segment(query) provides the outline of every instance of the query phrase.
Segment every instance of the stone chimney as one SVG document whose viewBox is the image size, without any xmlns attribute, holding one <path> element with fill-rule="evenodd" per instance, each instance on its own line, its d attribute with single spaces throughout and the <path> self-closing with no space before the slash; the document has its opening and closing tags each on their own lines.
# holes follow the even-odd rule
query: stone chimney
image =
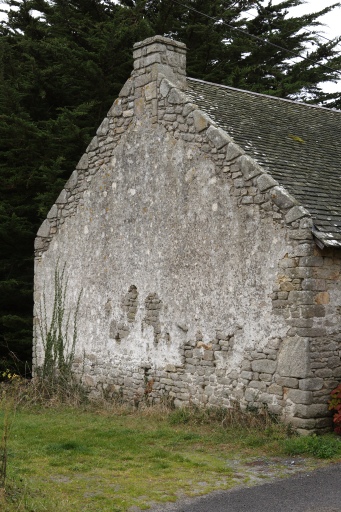
<svg viewBox="0 0 341 512">
<path fill-rule="evenodd" d="M 180 88 L 184 88 L 186 83 L 186 44 L 161 36 L 153 36 L 135 44 L 133 53 L 134 61 L 134 69 L 133 76 L 142 78 L 142 75 L 148 75 L 144 81 L 151 81 L 156 79 L 158 73 L 162 74 L 170 81 Z"/>
</svg>

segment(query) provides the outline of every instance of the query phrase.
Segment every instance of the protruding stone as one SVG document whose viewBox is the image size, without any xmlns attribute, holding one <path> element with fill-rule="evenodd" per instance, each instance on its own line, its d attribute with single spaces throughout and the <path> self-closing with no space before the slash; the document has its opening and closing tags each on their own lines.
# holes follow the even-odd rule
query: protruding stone
<svg viewBox="0 0 341 512">
<path fill-rule="evenodd" d="M 98 140 L 96 135 L 92 140 L 88 146 L 86 150 L 87 153 L 91 152 L 97 149 L 98 147 Z"/>
<path fill-rule="evenodd" d="M 198 108 L 197 106 L 191 103 L 186 103 L 183 108 L 182 116 L 186 117 L 194 110 Z"/>
<path fill-rule="evenodd" d="M 97 130 L 96 134 L 99 136 L 104 136 L 108 133 L 109 127 L 109 120 L 106 116 L 102 122 L 98 129 Z"/>
<path fill-rule="evenodd" d="M 219 128 L 213 127 L 215 126 L 210 126 L 208 129 L 206 134 L 208 138 L 214 145 L 217 149 L 220 149 L 230 143 L 232 140 L 225 131 Z"/>
<path fill-rule="evenodd" d="M 257 185 L 261 193 L 262 192 L 279 185 L 278 184 L 278 182 L 272 178 L 269 174 L 263 173 L 257 179 Z"/>
<path fill-rule="evenodd" d="M 246 180 L 249 180 L 257 176 L 262 173 L 262 171 L 260 167 L 252 158 L 245 154 L 240 157 L 239 161 L 241 169 L 241 171 L 243 175 Z"/>
<path fill-rule="evenodd" d="M 309 212 L 303 207 L 301 206 L 293 206 L 295 207 L 291 208 L 285 217 L 286 222 L 289 224 L 301 218 L 306 216 L 310 216 Z"/>
<path fill-rule="evenodd" d="M 312 229 L 313 227 L 313 222 L 312 218 L 308 217 L 307 217 L 300 219 L 300 229 Z"/>
<path fill-rule="evenodd" d="M 195 131 L 200 132 L 206 129 L 212 122 L 208 115 L 204 113 L 200 110 L 195 110 L 192 115 L 193 116 Z"/>
<path fill-rule="evenodd" d="M 171 104 L 183 104 L 190 101 L 187 97 L 183 92 L 176 88 L 173 88 L 170 92 L 168 96 L 168 102 Z"/>
<path fill-rule="evenodd" d="M 50 234 L 50 227 L 51 227 L 50 223 L 48 219 L 45 219 L 41 226 L 40 227 L 37 233 L 37 237 L 47 238 Z"/>
<path fill-rule="evenodd" d="M 67 203 L 67 193 L 65 189 L 63 189 L 59 195 L 56 201 L 56 204 L 63 204 Z"/>
<path fill-rule="evenodd" d="M 123 116 L 124 118 L 128 118 L 133 117 L 134 113 L 134 110 L 132 109 L 128 109 L 123 111 Z"/>
<path fill-rule="evenodd" d="M 231 141 L 228 145 L 226 152 L 226 161 L 228 162 L 244 154 L 244 152 L 239 146 L 232 142 Z"/>
<path fill-rule="evenodd" d="M 45 245 L 45 239 L 39 236 L 38 235 L 35 239 L 34 244 L 34 248 L 36 251 L 44 249 Z"/>
<path fill-rule="evenodd" d="M 55 204 L 54 204 L 48 213 L 47 216 L 48 219 L 52 219 L 57 217 L 58 209 L 57 205 Z"/>
<path fill-rule="evenodd" d="M 65 185 L 65 189 L 71 190 L 72 189 L 77 185 L 78 179 L 78 173 L 76 169 L 71 175 L 69 179 L 66 183 Z"/>
<path fill-rule="evenodd" d="M 283 209 L 287 209 L 292 207 L 297 204 L 297 202 L 294 197 L 292 197 L 284 187 L 280 186 L 275 186 L 271 191 L 271 197 L 273 201 L 279 208 Z"/>
<path fill-rule="evenodd" d="M 290 419 L 290 425 L 292 425 L 300 435 L 308 435 L 313 429 L 317 427 L 317 420 L 315 419 L 304 419 L 302 418 L 294 417 Z"/>
<path fill-rule="evenodd" d="M 87 170 L 89 165 L 88 157 L 87 153 L 84 153 L 77 165 L 76 168 L 76 169 L 83 170 Z"/>
<path fill-rule="evenodd" d="M 121 90 L 119 94 L 119 97 L 127 97 L 131 94 L 132 90 L 132 88 L 133 84 L 131 79 L 128 79 Z"/>
<path fill-rule="evenodd" d="M 122 100 L 119 98 L 117 98 L 114 102 L 107 115 L 109 117 L 118 117 L 122 115 L 122 105 L 121 107 Z"/>
</svg>

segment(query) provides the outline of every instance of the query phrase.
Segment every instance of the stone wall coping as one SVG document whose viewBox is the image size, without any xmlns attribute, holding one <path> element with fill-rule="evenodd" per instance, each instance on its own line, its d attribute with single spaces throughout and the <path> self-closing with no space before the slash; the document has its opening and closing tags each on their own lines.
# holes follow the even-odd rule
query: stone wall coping
<svg viewBox="0 0 341 512">
<path fill-rule="evenodd" d="M 133 45 L 133 49 L 135 50 L 155 43 L 160 43 L 169 45 L 185 50 L 187 49 L 186 44 L 163 36 L 155 35 L 157 36 L 150 37 L 145 39 L 145 40 L 138 42 Z"/>
<path fill-rule="evenodd" d="M 236 144 L 227 131 L 222 128 L 217 128 L 215 121 L 204 111 L 193 105 L 193 114 L 197 131 L 211 140 L 213 136 L 213 132 L 220 135 L 218 142 L 215 144 L 218 148 L 227 147 L 231 144 L 239 151 L 240 155 L 236 158 L 236 162 L 239 162 L 244 177 L 247 181 L 255 177 L 258 189 L 262 192 L 266 191 L 270 192 L 270 200 L 279 210 L 285 217 L 287 227 L 299 219 L 304 218 L 311 218 L 311 214 L 290 194 L 284 186 L 280 186 L 278 182 L 274 180 L 270 173 L 259 164 L 254 158 L 249 155 L 245 155 L 243 148 Z M 163 84 L 167 86 L 168 93 L 166 97 L 176 93 L 181 96 L 181 100 L 176 103 L 191 103 L 191 98 L 175 84 L 165 77 L 161 75 L 159 78 Z"/>
</svg>

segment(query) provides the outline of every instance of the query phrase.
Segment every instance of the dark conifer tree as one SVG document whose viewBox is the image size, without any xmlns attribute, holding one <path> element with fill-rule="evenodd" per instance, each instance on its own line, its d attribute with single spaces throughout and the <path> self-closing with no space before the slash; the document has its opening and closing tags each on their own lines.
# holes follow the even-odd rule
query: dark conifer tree
<svg viewBox="0 0 341 512">
<path fill-rule="evenodd" d="M 125 52 L 130 54 L 134 36 L 128 37 L 128 31 L 120 31 L 120 23 L 115 22 L 115 15 L 121 13 L 123 8 L 93 0 L 74 2 L 59 0 L 53 3 L 43 1 L 11 1 L 10 5 L 19 9 L 10 11 L 8 21 L 1 24 L 0 32 L 0 135 L 1 145 L 0 176 L 0 362 L 0 370 L 14 364 L 21 372 L 25 371 L 25 361 L 31 362 L 32 326 L 33 241 L 38 228 L 90 139 L 129 74 L 131 62 L 126 63 Z"/>
</svg>

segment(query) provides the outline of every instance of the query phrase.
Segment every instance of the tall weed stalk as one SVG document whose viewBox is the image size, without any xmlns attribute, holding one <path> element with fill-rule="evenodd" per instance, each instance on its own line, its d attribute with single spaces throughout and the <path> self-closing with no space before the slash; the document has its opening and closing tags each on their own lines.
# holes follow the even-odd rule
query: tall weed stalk
<svg viewBox="0 0 341 512">
<path fill-rule="evenodd" d="M 0 504 L 5 492 L 6 477 L 7 471 L 7 442 L 8 440 L 9 428 L 8 411 L 5 411 L 3 424 L 1 441 L 0 450 Z"/>
<path fill-rule="evenodd" d="M 71 312 L 66 310 L 66 298 L 68 286 L 68 280 L 65 274 L 65 264 L 61 270 L 56 268 L 54 275 L 54 298 L 51 318 L 48 322 L 46 303 L 46 297 L 44 292 L 40 310 L 39 329 L 44 352 L 44 359 L 41 366 L 36 365 L 36 374 L 40 382 L 44 384 L 44 388 L 48 384 L 56 389 L 56 385 L 59 386 L 69 387 L 73 381 L 72 367 L 74 362 L 77 339 L 77 325 L 82 291 L 79 293 L 73 318 L 71 318 Z M 69 336 L 71 322 L 73 322 L 72 333 L 72 337 Z"/>
<path fill-rule="evenodd" d="M 15 403 L 10 399 L 8 400 L 5 392 L 3 392 L 0 402 L 1 407 L 0 408 L 3 414 L 2 426 L 1 430 L 0 451 L 0 505 L 4 502 L 6 495 L 7 464 L 8 454 L 8 441 L 10 432 L 11 422 L 11 415 L 15 413 Z"/>
</svg>

